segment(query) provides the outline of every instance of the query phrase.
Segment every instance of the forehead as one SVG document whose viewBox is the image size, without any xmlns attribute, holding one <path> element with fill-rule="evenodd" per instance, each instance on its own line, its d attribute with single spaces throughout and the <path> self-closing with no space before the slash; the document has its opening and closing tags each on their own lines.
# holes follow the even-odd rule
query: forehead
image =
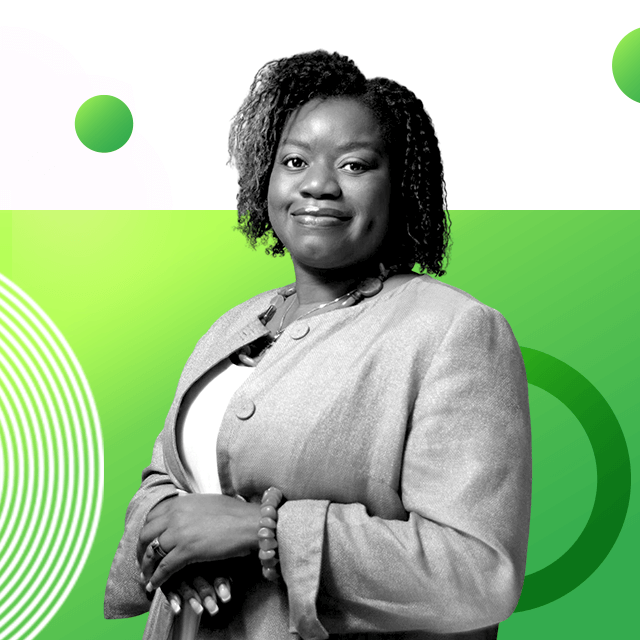
<svg viewBox="0 0 640 640">
<path fill-rule="evenodd" d="M 373 112 L 354 98 L 330 98 L 326 99 L 315 99 L 305 104 L 292 114 L 285 126 L 280 145 L 302 143 L 303 145 L 330 144 L 342 147 L 359 145 L 370 146 L 382 152 L 384 145 L 381 128 Z"/>
</svg>

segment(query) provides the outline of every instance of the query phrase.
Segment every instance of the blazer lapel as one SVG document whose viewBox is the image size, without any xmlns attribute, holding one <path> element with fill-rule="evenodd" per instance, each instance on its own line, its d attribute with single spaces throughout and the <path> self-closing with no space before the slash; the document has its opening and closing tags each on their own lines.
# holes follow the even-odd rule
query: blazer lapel
<svg viewBox="0 0 640 640">
<path fill-rule="evenodd" d="M 213 331 L 207 337 L 207 341 L 199 352 L 194 354 L 191 365 L 185 368 L 179 384 L 175 399 L 168 416 L 163 436 L 163 449 L 167 471 L 175 485 L 193 493 L 193 488 L 190 483 L 179 456 L 178 452 L 175 426 L 180 406 L 185 395 L 191 386 L 211 368 L 245 345 L 269 333 L 268 328 L 263 324 L 253 310 L 248 313 L 250 320 L 228 338 L 221 332 L 229 331 L 229 327 L 222 327 L 219 332 Z"/>
</svg>

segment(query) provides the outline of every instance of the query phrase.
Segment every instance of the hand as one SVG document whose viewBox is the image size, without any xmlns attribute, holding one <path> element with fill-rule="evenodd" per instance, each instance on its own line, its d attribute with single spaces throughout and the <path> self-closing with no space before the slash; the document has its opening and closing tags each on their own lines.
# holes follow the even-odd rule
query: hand
<svg viewBox="0 0 640 640">
<path fill-rule="evenodd" d="M 158 588 L 171 576 L 187 565 L 198 562 L 209 562 L 247 555 L 258 548 L 257 534 L 261 506 L 218 494 L 190 494 L 163 500 L 151 510 L 140 535 L 138 547 L 138 558 L 148 591 Z M 162 557 L 149 546 L 156 537 L 167 556 Z"/>
<path fill-rule="evenodd" d="M 231 599 L 231 589 L 230 580 L 226 578 L 217 578 L 211 583 L 202 575 L 198 568 L 194 567 L 193 572 L 186 568 L 169 579 L 162 587 L 175 615 L 179 615 L 183 606 L 190 606 L 198 616 L 205 608 L 211 617 L 219 612 L 219 604 L 227 604 Z"/>
</svg>

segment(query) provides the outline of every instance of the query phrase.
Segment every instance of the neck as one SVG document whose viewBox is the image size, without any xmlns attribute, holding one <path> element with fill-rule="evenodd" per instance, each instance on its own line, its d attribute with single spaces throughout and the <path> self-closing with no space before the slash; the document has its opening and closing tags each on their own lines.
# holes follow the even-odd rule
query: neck
<svg viewBox="0 0 640 640">
<path fill-rule="evenodd" d="M 318 269 L 300 264 L 294 260 L 294 267 L 296 278 L 296 288 L 299 306 L 315 305 L 330 301 L 351 291 L 364 279 L 368 277 L 376 277 L 379 273 L 379 259 L 373 259 L 359 265 L 352 265 L 344 269 Z"/>
</svg>

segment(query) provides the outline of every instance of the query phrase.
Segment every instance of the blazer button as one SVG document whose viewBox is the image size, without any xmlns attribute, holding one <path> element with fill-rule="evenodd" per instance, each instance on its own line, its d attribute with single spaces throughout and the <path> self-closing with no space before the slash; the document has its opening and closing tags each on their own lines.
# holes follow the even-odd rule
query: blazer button
<svg viewBox="0 0 640 640">
<path fill-rule="evenodd" d="M 289 332 L 292 339 L 298 340 L 304 337 L 309 333 L 310 329 L 309 325 L 306 323 L 301 323 L 291 327 Z"/>
<path fill-rule="evenodd" d="M 242 420 L 246 420 L 250 418 L 255 412 L 256 408 L 254 402 L 248 399 L 244 399 L 241 403 L 239 407 L 236 412 L 237 417 Z"/>
</svg>

